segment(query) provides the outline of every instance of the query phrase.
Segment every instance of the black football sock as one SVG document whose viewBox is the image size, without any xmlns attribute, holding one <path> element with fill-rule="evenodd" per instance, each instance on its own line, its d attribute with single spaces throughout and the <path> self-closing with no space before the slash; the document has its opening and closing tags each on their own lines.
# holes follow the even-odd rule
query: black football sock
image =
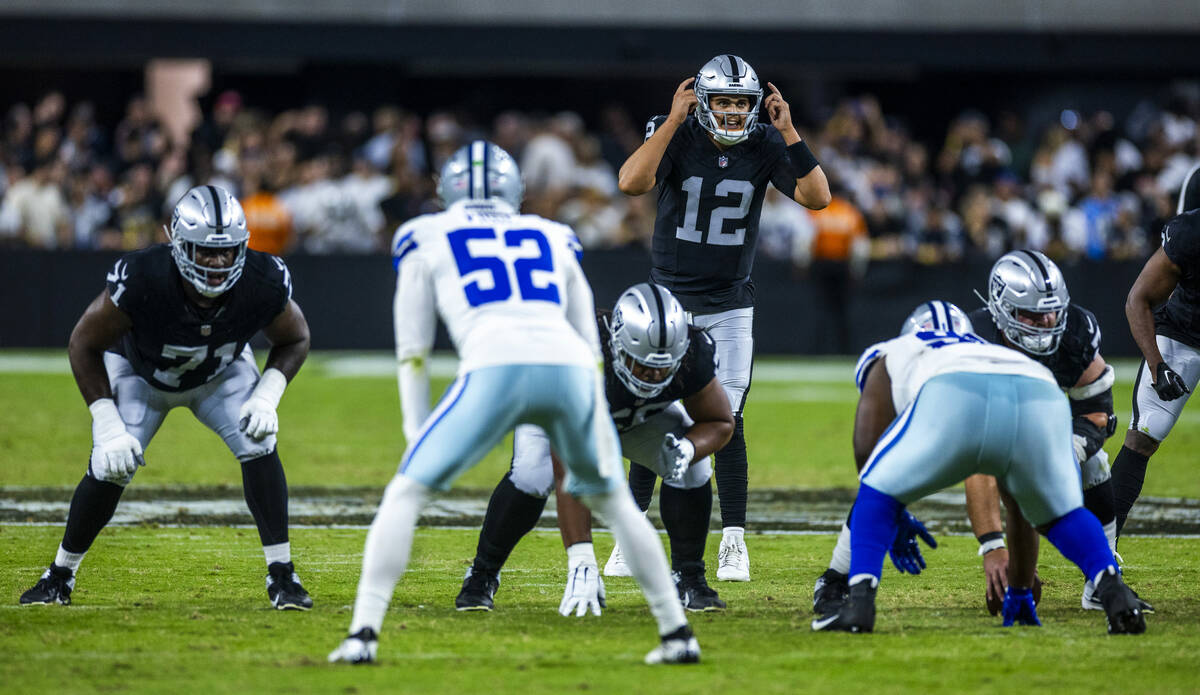
<svg viewBox="0 0 1200 695">
<path fill-rule="evenodd" d="M 1149 458 L 1123 445 L 1114 462 L 1111 472 L 1118 536 L 1121 532 L 1130 511 L 1140 494 L 1143 484 Z"/>
<path fill-rule="evenodd" d="M 528 494 L 518 489 L 512 481 L 510 472 L 505 475 L 492 493 L 478 541 L 475 563 L 488 571 L 497 571 L 503 566 L 520 539 L 535 527 L 547 503 L 547 499 Z"/>
<path fill-rule="evenodd" d="M 111 520 L 125 487 L 109 482 L 99 480 L 86 474 L 77 486 L 71 501 L 61 548 L 71 553 L 86 553 L 101 530 Z"/>
<path fill-rule="evenodd" d="M 678 570 L 684 563 L 703 563 L 705 546 L 709 530 L 713 496 L 711 484 L 706 481 L 702 486 L 690 489 L 681 489 L 665 484 L 660 487 L 660 505 L 661 517 L 669 538 L 672 568 Z"/>
<path fill-rule="evenodd" d="M 1116 519 L 1115 501 L 1112 481 L 1111 479 L 1083 491 L 1084 507 L 1095 515 L 1103 527 Z"/>
<path fill-rule="evenodd" d="M 723 527 L 745 527 L 747 499 L 748 464 L 742 417 L 736 416 L 734 434 L 729 443 L 722 449 L 716 453 L 716 469 L 715 474 Z"/>
<path fill-rule="evenodd" d="M 649 507 L 658 475 L 652 470 L 635 462 L 631 462 L 629 472 L 629 486 L 638 507 L 642 512 L 647 511 Z"/>
<path fill-rule="evenodd" d="M 288 490 L 284 470 L 276 450 L 267 455 L 241 463 L 245 501 L 255 521 L 263 547 L 288 542 Z"/>
</svg>

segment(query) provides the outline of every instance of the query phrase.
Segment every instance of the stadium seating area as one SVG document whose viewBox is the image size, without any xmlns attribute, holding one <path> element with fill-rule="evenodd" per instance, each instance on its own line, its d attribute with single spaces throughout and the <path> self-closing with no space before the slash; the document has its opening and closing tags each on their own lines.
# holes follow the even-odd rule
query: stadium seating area
<svg viewBox="0 0 1200 695">
<path fill-rule="evenodd" d="M 527 209 L 571 224 L 589 249 L 648 244 L 654 216 L 654 196 L 628 199 L 616 190 L 616 169 L 642 139 L 642 117 L 615 103 L 588 121 L 572 111 L 549 115 L 508 111 L 483 124 L 458 111 L 417 112 L 386 104 L 370 112 L 338 113 L 319 103 L 271 114 L 255 108 L 252 95 L 226 91 L 186 142 L 173 142 L 145 99 L 134 95 L 119 123 L 99 123 L 92 105 L 52 91 L 35 103 L 6 105 L 0 156 L 0 245 L 40 248 L 134 249 L 160 239 L 161 226 L 177 197 L 195 182 L 216 181 L 238 192 L 245 205 L 257 248 L 277 253 L 382 253 L 397 223 L 436 208 L 432 173 L 464 139 L 486 136 L 518 156 L 527 182 Z M 803 130 L 831 178 L 835 194 L 862 213 L 871 238 L 871 258 L 909 258 L 924 264 L 995 258 L 1015 246 L 1041 249 L 1057 260 L 1141 259 L 1158 244 L 1158 228 L 1173 212 L 1172 199 L 1187 170 L 1197 162 L 1200 90 L 1184 87 L 1165 103 L 1143 102 L 1119 120 L 1111 112 L 1063 110 L 1048 124 L 1012 111 L 989 114 L 967 109 L 945 126 L 940 143 L 915 140 L 905 119 L 868 94 L 831 104 L 823 124 Z M 809 255 L 814 226 L 812 214 L 773 195 L 765 205 L 759 244 L 765 255 L 802 261 Z"/>
</svg>

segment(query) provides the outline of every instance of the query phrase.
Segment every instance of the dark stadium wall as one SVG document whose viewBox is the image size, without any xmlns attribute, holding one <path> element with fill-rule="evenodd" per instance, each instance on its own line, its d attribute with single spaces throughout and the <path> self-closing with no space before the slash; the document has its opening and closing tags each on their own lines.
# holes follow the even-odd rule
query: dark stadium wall
<svg viewBox="0 0 1200 695">
<path fill-rule="evenodd" d="M 0 348 L 65 348 L 73 325 L 88 303 L 104 288 L 104 278 L 117 256 L 105 253 L 9 251 L 0 260 L 0 271 L 7 282 L 0 308 Z M 391 349 L 393 344 L 391 305 L 395 277 L 387 256 L 299 256 L 286 259 L 294 277 L 295 297 L 310 322 L 313 349 Z M 949 300 L 968 310 L 981 305 L 971 290 L 984 290 L 990 264 L 920 266 L 904 262 L 874 263 L 847 305 L 852 352 L 894 335 L 904 317 L 919 303 L 934 298 Z M 829 354 L 834 352 L 834 313 L 840 308 L 822 303 L 812 281 L 800 275 L 787 263 L 759 260 L 754 271 L 757 302 L 755 329 L 757 354 Z M 1116 358 L 1138 355 L 1124 317 L 1124 298 L 1142 266 L 1136 263 L 1094 263 L 1062 267 L 1074 301 L 1094 311 L 1103 329 L 1103 353 Z M 648 256 L 641 251 L 589 251 L 583 263 L 599 306 L 611 305 L 623 289 L 648 277 Z M 442 332 L 438 347 L 450 347 Z"/>
</svg>

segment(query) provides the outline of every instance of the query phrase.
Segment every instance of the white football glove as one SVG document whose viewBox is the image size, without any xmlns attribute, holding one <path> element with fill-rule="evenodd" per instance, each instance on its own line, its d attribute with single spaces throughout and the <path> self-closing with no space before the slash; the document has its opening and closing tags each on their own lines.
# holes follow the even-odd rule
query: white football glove
<svg viewBox="0 0 1200 695">
<path fill-rule="evenodd" d="M 139 441 L 128 432 L 120 416 L 114 401 L 110 398 L 102 398 L 95 401 L 88 406 L 93 416 L 93 439 L 94 445 L 91 458 L 91 468 L 93 476 L 101 480 L 123 484 L 131 478 L 139 465 L 144 467 L 143 449 Z"/>
<path fill-rule="evenodd" d="M 684 437 L 677 438 L 673 433 L 666 433 L 659 453 L 661 468 L 664 472 L 663 477 L 665 481 L 678 483 L 682 480 L 693 460 L 695 455 L 695 446 L 688 438 Z"/>
<path fill-rule="evenodd" d="M 1082 464 L 1089 458 L 1086 452 L 1087 439 L 1082 436 L 1077 434 L 1073 434 L 1073 446 L 1077 463 Z"/>
<path fill-rule="evenodd" d="M 595 560 L 591 542 L 572 545 L 568 550 L 569 567 L 567 581 L 562 600 L 559 607 L 559 613 L 567 618 L 574 612 L 575 617 L 584 617 L 589 610 L 595 616 L 600 616 L 602 608 L 606 606 L 605 589 L 598 566 Z"/>
<path fill-rule="evenodd" d="M 253 392 L 241 408 L 239 412 L 240 429 L 256 442 L 278 432 L 278 420 L 276 409 L 287 384 L 286 377 L 278 369 L 270 368 L 263 373 Z"/>
</svg>

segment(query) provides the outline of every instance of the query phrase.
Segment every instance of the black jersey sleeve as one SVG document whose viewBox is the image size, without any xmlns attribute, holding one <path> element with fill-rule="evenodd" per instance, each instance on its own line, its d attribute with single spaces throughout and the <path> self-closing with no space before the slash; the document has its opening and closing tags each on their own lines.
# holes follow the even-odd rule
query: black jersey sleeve
<svg viewBox="0 0 1200 695">
<path fill-rule="evenodd" d="M 1190 212 L 1173 217 L 1165 223 L 1162 233 L 1162 248 L 1170 261 L 1181 268 L 1186 275 L 1200 264 L 1200 233 L 1197 233 L 1197 222 L 1200 222 L 1200 215 Z"/>
<path fill-rule="evenodd" d="M 292 295 L 292 277 L 286 263 L 279 257 L 250 250 L 247 254 L 243 280 L 254 283 L 254 293 L 261 324 L 265 326 L 285 310 Z"/>
<path fill-rule="evenodd" d="M 152 264 L 147 262 L 145 252 L 134 252 L 121 257 L 115 263 L 106 276 L 106 285 L 110 300 L 122 311 L 135 321 L 146 314 L 147 304 L 153 293 L 150 289 L 154 286 L 153 278 L 147 276 L 153 272 Z"/>
<path fill-rule="evenodd" d="M 672 147 L 669 143 L 660 161 L 656 173 L 656 181 L 660 182 L 664 180 L 674 168 Z M 658 115 L 653 117 L 647 122 L 644 141 L 649 139 L 667 120 L 667 116 L 663 115 Z M 672 140 L 673 144 L 677 138 Z"/>
<path fill-rule="evenodd" d="M 716 375 L 718 360 L 715 343 L 706 330 L 691 326 L 689 347 L 676 378 L 682 386 L 678 398 L 686 398 L 696 394 L 709 384 Z"/>
</svg>

